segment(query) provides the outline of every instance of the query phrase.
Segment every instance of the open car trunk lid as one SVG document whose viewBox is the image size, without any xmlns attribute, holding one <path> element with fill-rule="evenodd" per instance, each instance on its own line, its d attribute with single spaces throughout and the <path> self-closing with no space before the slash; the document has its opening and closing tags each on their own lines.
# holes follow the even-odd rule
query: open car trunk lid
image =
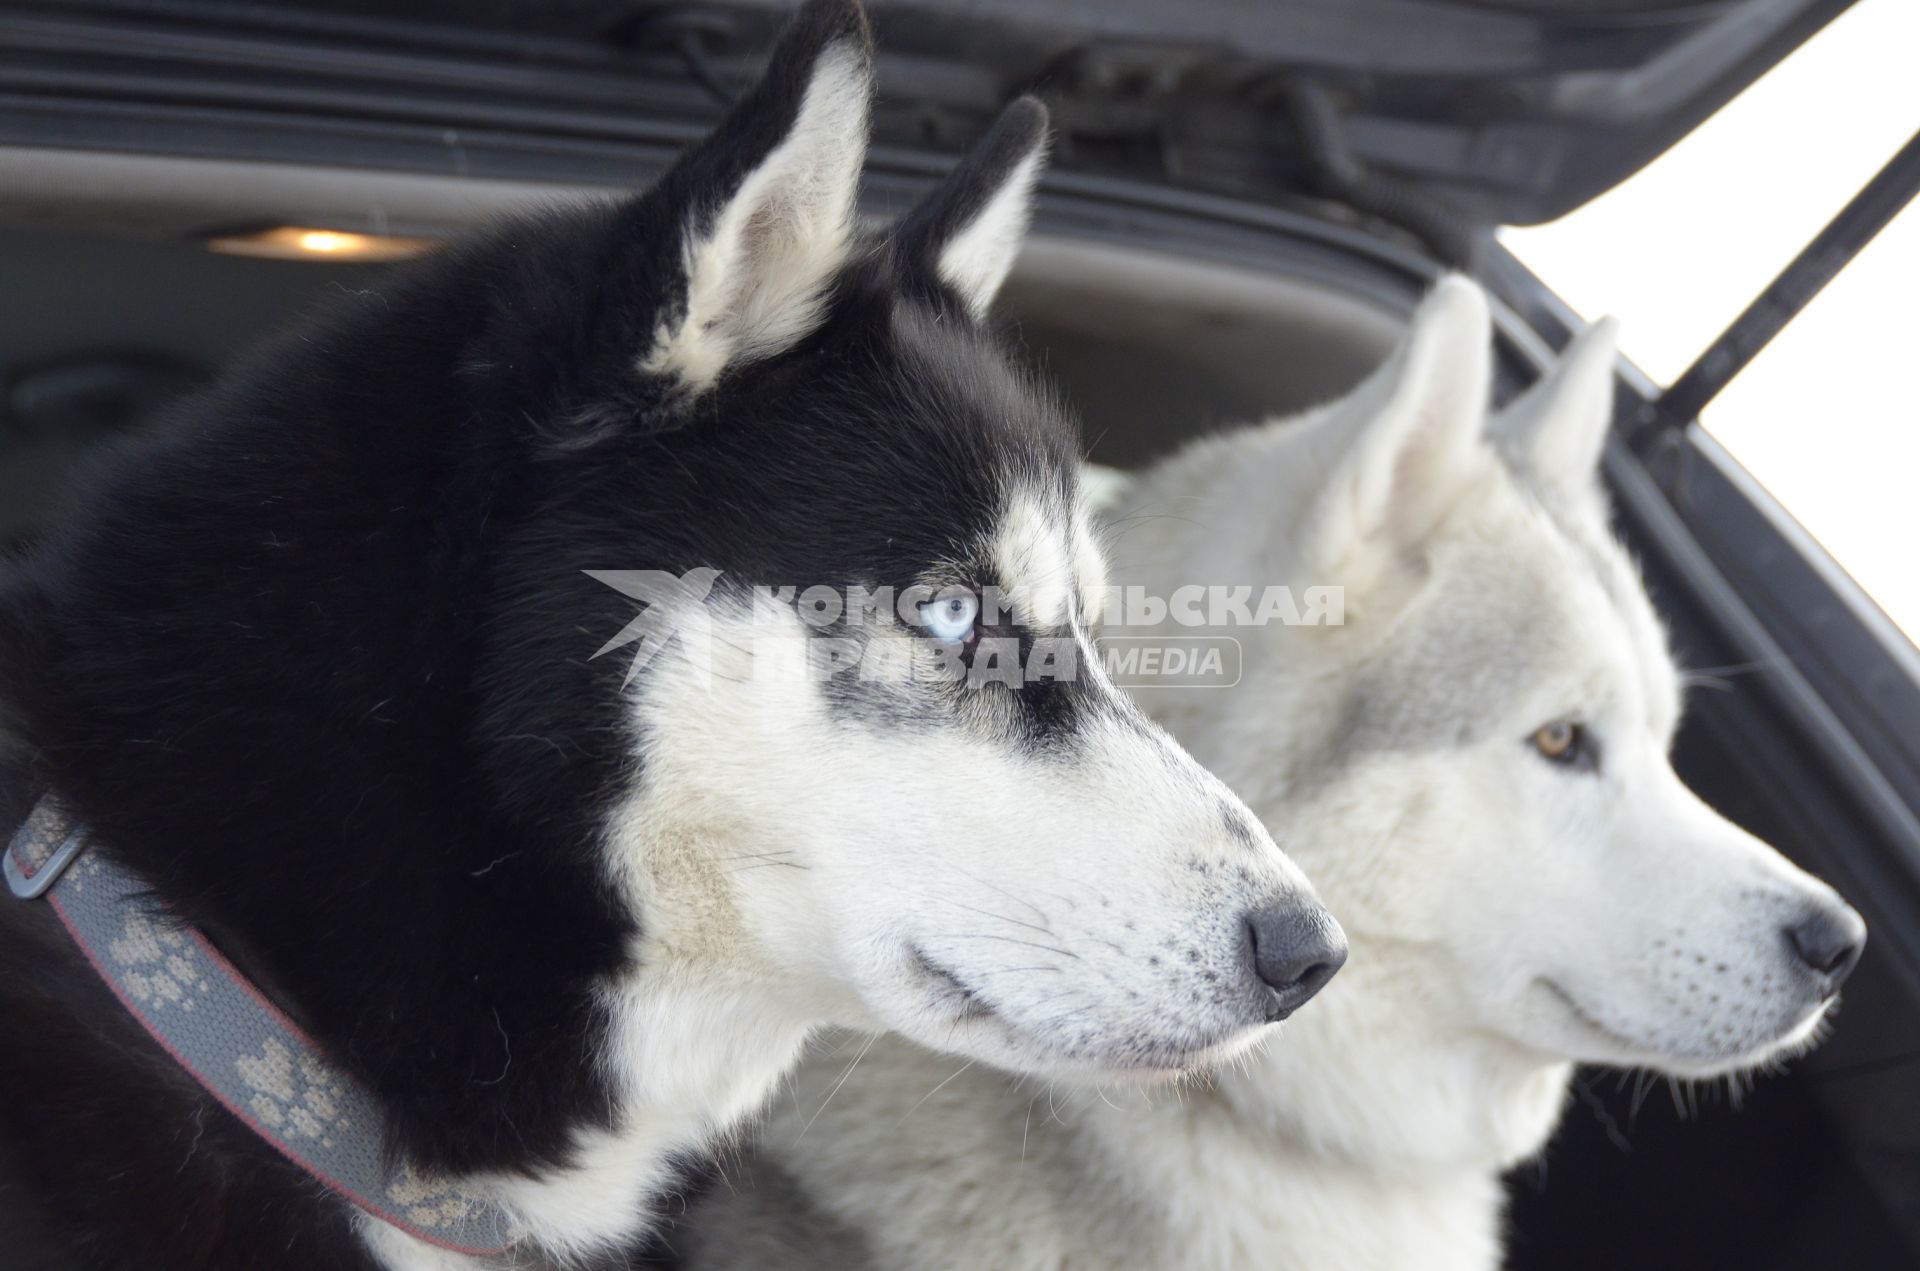
<svg viewBox="0 0 1920 1271">
<path fill-rule="evenodd" d="M 1062 167 L 1242 197 L 1324 201 L 1403 226 L 1448 256 L 1448 241 L 1487 226 L 1556 218 L 1638 170 L 1848 6 L 1852 0 L 877 0 L 870 6 L 881 37 L 879 144 L 957 149 L 1014 93 L 1037 90 L 1055 107 Z M 193 1 L 56 0 L 0 10 L 0 144 L 57 146 L 285 159 L 301 144 L 315 161 L 513 178 L 593 180 L 637 143 L 671 146 L 703 129 L 754 69 L 789 0 L 689 4 L 644 0 L 419 0 L 399 10 L 385 0 L 285 0 L 276 4 Z"/>
</svg>

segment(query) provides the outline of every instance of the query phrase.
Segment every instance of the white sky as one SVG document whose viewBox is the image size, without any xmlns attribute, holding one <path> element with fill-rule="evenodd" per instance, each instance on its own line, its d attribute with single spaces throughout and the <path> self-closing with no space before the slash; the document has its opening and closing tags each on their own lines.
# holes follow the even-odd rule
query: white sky
<svg viewBox="0 0 1920 1271">
<path fill-rule="evenodd" d="M 1619 315 L 1624 352 L 1659 382 L 1669 383 L 1920 126 L 1920 0 L 1863 0 L 1632 180 L 1555 223 L 1501 232 L 1502 241 L 1584 316 Z M 1920 201 L 1882 233 L 1708 408 L 1702 422 L 1837 559 L 1912 638 L 1920 639 L 1920 313 Z"/>
</svg>

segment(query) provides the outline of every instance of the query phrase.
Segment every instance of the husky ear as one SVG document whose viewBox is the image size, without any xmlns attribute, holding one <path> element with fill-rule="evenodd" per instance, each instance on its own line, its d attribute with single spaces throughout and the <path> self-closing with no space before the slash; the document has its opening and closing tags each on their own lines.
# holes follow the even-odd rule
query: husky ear
<svg viewBox="0 0 1920 1271">
<path fill-rule="evenodd" d="M 1287 476 L 1306 484 L 1306 518 L 1295 530 L 1299 548 L 1311 559 L 1326 564 L 1365 544 L 1412 547 L 1459 497 L 1463 484 L 1473 472 L 1488 409 L 1492 375 L 1491 320 L 1486 294 L 1474 283 L 1458 275 L 1443 279 L 1417 310 L 1408 336 L 1387 363 L 1346 398 L 1304 423 L 1303 448 L 1289 453 L 1300 468 Z"/>
<path fill-rule="evenodd" d="M 811 0 L 800 12 L 776 48 L 763 78 L 708 138 L 661 185 L 677 193 L 686 218 L 681 252 L 686 278 L 685 303 L 661 322 L 640 362 L 643 372 L 672 378 L 693 392 L 708 387 L 729 367 L 781 353 L 815 329 L 824 315 L 828 289 L 853 249 L 857 186 L 866 151 L 873 81 L 869 34 L 861 8 L 851 0 Z"/>
<path fill-rule="evenodd" d="M 1028 96 L 1014 101 L 939 187 L 903 219 L 895 237 L 907 264 L 955 293 L 975 321 L 983 319 L 1018 256 L 1029 223 L 1034 190 L 1045 160 L 1048 138 L 1048 110 L 1035 98 Z"/>
<path fill-rule="evenodd" d="M 1563 352 L 1555 364 L 1530 388 L 1511 403 L 1490 423 L 1489 436 L 1517 470 L 1552 488 L 1570 491 L 1587 489 L 1596 485 L 1601 454 L 1613 417 L 1618 323 L 1605 317 L 1579 334 Z"/>
</svg>

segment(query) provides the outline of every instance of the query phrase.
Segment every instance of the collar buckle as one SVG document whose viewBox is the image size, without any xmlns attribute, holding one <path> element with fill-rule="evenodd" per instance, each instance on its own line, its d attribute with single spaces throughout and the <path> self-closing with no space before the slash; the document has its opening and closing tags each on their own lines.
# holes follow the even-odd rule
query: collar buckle
<svg viewBox="0 0 1920 1271">
<path fill-rule="evenodd" d="M 87 836 L 83 828 L 73 822 L 51 798 L 42 800 L 15 833 L 0 863 L 8 889 L 17 899 L 35 899 L 47 892 L 87 845 Z"/>
</svg>

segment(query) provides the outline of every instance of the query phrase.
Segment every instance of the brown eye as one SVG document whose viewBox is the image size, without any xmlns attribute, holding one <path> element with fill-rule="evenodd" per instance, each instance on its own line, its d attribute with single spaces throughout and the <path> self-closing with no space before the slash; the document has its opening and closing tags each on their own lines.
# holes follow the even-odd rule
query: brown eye
<svg viewBox="0 0 1920 1271">
<path fill-rule="evenodd" d="M 1529 738 L 1530 743 L 1543 758 L 1557 765 L 1592 771 L 1597 765 L 1597 755 L 1586 728 L 1579 723 L 1563 720 L 1546 724 L 1535 731 Z"/>
<path fill-rule="evenodd" d="M 1533 744 L 1541 755 L 1551 760 L 1561 760 L 1574 746 L 1576 739 L 1576 727 L 1569 722 L 1560 721 L 1540 727 L 1532 736 Z"/>
</svg>

